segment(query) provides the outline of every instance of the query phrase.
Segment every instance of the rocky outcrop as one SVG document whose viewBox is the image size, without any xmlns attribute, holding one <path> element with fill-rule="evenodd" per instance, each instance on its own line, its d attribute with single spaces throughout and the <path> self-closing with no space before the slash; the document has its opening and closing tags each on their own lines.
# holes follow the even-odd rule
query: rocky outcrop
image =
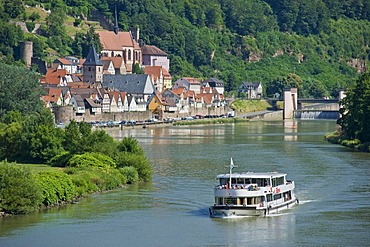
<svg viewBox="0 0 370 247">
<path fill-rule="evenodd" d="M 357 59 L 352 59 L 346 63 L 348 64 L 348 65 L 354 68 L 355 68 L 358 73 L 361 73 L 366 71 L 366 61 L 361 59 L 359 59 L 355 58 Z"/>
</svg>

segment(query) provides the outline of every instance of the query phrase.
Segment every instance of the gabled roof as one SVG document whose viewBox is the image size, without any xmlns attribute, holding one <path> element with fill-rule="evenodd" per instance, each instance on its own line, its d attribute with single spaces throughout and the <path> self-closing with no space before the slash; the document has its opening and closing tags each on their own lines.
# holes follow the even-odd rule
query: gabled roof
<svg viewBox="0 0 370 247">
<path fill-rule="evenodd" d="M 44 89 L 47 95 L 42 96 L 44 102 L 48 102 L 53 103 L 57 102 L 60 97 L 62 96 L 62 92 L 61 88 L 57 87 L 45 87 Z"/>
<path fill-rule="evenodd" d="M 124 63 L 123 57 L 103 57 L 100 59 L 104 62 L 105 61 L 112 61 L 113 65 L 115 69 L 119 69 L 122 65 L 122 63 Z"/>
<path fill-rule="evenodd" d="M 208 93 L 206 94 L 202 94 L 199 96 L 203 97 L 204 102 L 207 104 L 211 104 L 213 99 L 213 94 Z"/>
<path fill-rule="evenodd" d="M 258 82 L 244 82 L 240 85 L 244 85 L 245 87 L 250 86 L 254 86 L 252 87 L 256 88 L 262 83 Z"/>
<path fill-rule="evenodd" d="M 99 96 L 99 93 L 96 88 L 70 88 L 70 91 L 72 95 L 79 95 L 83 97 L 84 98 L 90 98 L 92 94 L 93 95 L 98 94 Z"/>
<path fill-rule="evenodd" d="M 150 80 L 149 75 L 143 74 L 128 74 L 124 75 L 120 74 L 116 74 L 114 75 L 104 75 L 103 78 L 103 86 L 106 87 L 114 89 L 118 89 L 120 91 L 124 91 L 130 94 L 142 94 L 147 90 L 154 92 L 155 90 L 154 86 L 151 82 L 149 86 L 146 82 L 150 82 Z"/>
<path fill-rule="evenodd" d="M 102 108 L 102 105 L 95 102 L 93 99 L 89 98 L 85 98 L 84 101 L 85 99 L 86 104 L 92 107 L 97 108 Z"/>
<path fill-rule="evenodd" d="M 66 77 L 67 73 L 68 74 L 66 69 L 63 69 L 49 68 L 45 76 L 45 83 L 58 85 L 60 82 L 60 78 L 62 77 Z"/>
<path fill-rule="evenodd" d="M 120 92 L 122 102 L 124 102 L 124 101 L 126 97 L 126 92 Z"/>
<path fill-rule="evenodd" d="M 145 74 L 147 74 L 151 76 L 153 80 L 153 81 L 155 84 L 160 76 L 161 76 L 162 66 L 145 66 L 144 70 Z"/>
<path fill-rule="evenodd" d="M 210 87 L 224 87 L 224 85 L 223 81 L 220 80 L 216 78 L 210 78 L 208 79 L 202 82 L 204 83 L 201 84 L 206 85 L 208 83 Z"/>
<path fill-rule="evenodd" d="M 118 91 L 112 91 L 108 92 L 108 94 L 110 98 L 112 103 L 113 98 L 115 99 L 116 103 L 118 103 L 119 95 L 120 97 L 120 92 Z"/>
<path fill-rule="evenodd" d="M 110 64 L 111 64 L 112 61 L 110 60 L 102 60 L 103 66 L 103 70 L 107 70 L 108 69 Z"/>
<path fill-rule="evenodd" d="M 197 78 L 187 77 L 182 78 L 186 80 L 191 84 L 196 85 L 200 85 L 201 84 L 199 80 Z"/>
<path fill-rule="evenodd" d="M 81 95 L 77 94 L 72 96 L 75 98 L 77 105 L 78 106 L 80 107 L 85 106 L 83 97 Z"/>
<path fill-rule="evenodd" d="M 71 65 L 71 62 L 64 58 L 58 58 L 60 59 L 56 59 L 54 62 L 54 63 L 58 63 L 58 62 L 65 65 Z"/>
<path fill-rule="evenodd" d="M 180 88 L 174 88 L 171 90 L 169 91 L 171 91 L 175 94 L 180 96 L 182 94 L 186 92 L 186 88 L 182 87 L 178 87 Z"/>
<path fill-rule="evenodd" d="M 134 43 L 130 33 L 128 32 L 118 32 L 118 34 L 116 34 L 112 31 L 98 31 L 96 32 L 99 36 L 99 38 L 104 50 L 117 51 L 122 51 L 124 46 L 125 47 L 134 47 Z"/>
<path fill-rule="evenodd" d="M 82 64 L 85 66 L 103 66 L 103 64 L 99 58 L 97 54 L 94 46 L 93 45 L 90 49 L 86 59 L 84 63 Z"/>
<path fill-rule="evenodd" d="M 67 84 L 69 88 L 70 86 L 71 90 L 73 88 L 93 88 L 93 85 L 90 83 L 79 81 L 77 82 L 70 82 Z"/>
<path fill-rule="evenodd" d="M 164 78 L 172 78 L 171 74 L 167 71 L 168 70 L 162 67 L 162 73 Z"/>
<path fill-rule="evenodd" d="M 153 45 L 145 45 L 141 47 L 142 54 L 144 55 L 148 55 L 163 56 L 167 56 L 167 53 L 163 51 L 157 47 Z"/>
</svg>

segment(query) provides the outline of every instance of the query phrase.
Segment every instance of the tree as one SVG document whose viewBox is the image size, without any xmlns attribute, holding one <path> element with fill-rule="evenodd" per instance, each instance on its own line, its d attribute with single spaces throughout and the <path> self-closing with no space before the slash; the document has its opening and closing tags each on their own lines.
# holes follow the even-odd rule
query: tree
<svg viewBox="0 0 370 247">
<path fill-rule="evenodd" d="M 72 154 L 78 154 L 82 153 L 81 150 L 84 147 L 81 147 L 81 136 L 77 122 L 74 120 L 72 120 L 65 129 L 65 135 L 64 139 L 63 144 L 64 149 Z"/>
<path fill-rule="evenodd" d="M 19 67 L 2 64 L 0 64 L 0 117 L 9 111 L 18 111 L 24 114 L 31 114 L 36 112 L 40 112 L 43 106 L 40 97 L 42 91 L 39 85 L 39 75 L 35 73 L 30 71 L 23 67 Z"/>
<path fill-rule="evenodd" d="M 346 93 L 346 97 L 342 100 L 343 108 L 341 111 L 343 113 L 341 118 L 338 120 L 338 124 L 341 126 L 343 133 L 347 138 L 354 139 L 359 139 L 363 143 L 370 142 L 370 123 L 369 119 L 370 113 L 370 73 L 366 73 L 360 78 L 351 86 L 347 89 Z"/>
<path fill-rule="evenodd" d="M 267 86 L 266 92 L 268 96 L 273 95 L 277 93 L 280 95 L 284 95 L 284 89 L 287 88 L 300 88 L 302 83 L 302 80 L 298 75 L 294 74 L 289 74 L 286 76 L 277 78 L 268 83 Z"/>
<path fill-rule="evenodd" d="M 92 45 L 93 46 L 94 46 L 97 52 L 100 52 L 102 48 L 102 44 L 100 43 L 99 36 L 95 31 L 94 27 L 92 25 L 87 32 L 86 33 L 86 34 L 81 33 L 77 33 L 75 38 L 72 44 L 72 48 L 75 55 L 78 55 L 82 57 L 87 57 L 89 51 Z"/>
<path fill-rule="evenodd" d="M 11 18 L 15 18 L 24 13 L 24 8 L 23 1 L 21 0 L 5 0 L 4 7 L 5 11 Z"/>
</svg>

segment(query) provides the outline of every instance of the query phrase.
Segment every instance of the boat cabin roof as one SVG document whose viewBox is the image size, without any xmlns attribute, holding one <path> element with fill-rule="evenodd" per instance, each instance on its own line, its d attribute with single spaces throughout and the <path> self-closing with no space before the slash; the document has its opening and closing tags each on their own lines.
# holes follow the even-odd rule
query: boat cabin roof
<svg viewBox="0 0 370 247">
<path fill-rule="evenodd" d="M 261 172 L 257 173 L 251 172 L 247 172 L 245 173 L 232 173 L 231 176 L 233 178 L 270 178 L 285 177 L 287 174 L 275 172 Z M 230 174 L 219 174 L 217 177 L 217 179 L 226 178 L 230 178 Z"/>
</svg>

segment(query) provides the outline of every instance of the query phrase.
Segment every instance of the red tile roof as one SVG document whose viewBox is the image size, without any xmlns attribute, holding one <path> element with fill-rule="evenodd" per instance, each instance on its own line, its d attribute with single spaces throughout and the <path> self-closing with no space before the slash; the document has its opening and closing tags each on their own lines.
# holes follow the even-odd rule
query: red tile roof
<svg viewBox="0 0 370 247">
<path fill-rule="evenodd" d="M 45 76 L 45 83 L 57 85 L 60 83 L 60 79 L 61 77 L 65 77 L 67 74 L 67 73 L 66 69 L 63 69 L 49 68 Z"/>
<path fill-rule="evenodd" d="M 101 44 L 102 44 L 104 50 L 119 50 L 119 51 L 123 50 L 123 47 L 130 47 L 134 48 L 134 45 L 133 40 L 130 33 L 128 32 L 120 32 L 116 35 L 113 31 L 97 31 L 98 36 L 99 34 Z"/>
<path fill-rule="evenodd" d="M 106 60 L 110 61 L 108 60 L 112 61 L 113 65 L 115 69 L 119 69 L 122 65 L 122 63 L 124 63 L 124 61 L 122 57 L 102 57 L 101 60 L 104 61 L 108 61 Z"/>
</svg>

